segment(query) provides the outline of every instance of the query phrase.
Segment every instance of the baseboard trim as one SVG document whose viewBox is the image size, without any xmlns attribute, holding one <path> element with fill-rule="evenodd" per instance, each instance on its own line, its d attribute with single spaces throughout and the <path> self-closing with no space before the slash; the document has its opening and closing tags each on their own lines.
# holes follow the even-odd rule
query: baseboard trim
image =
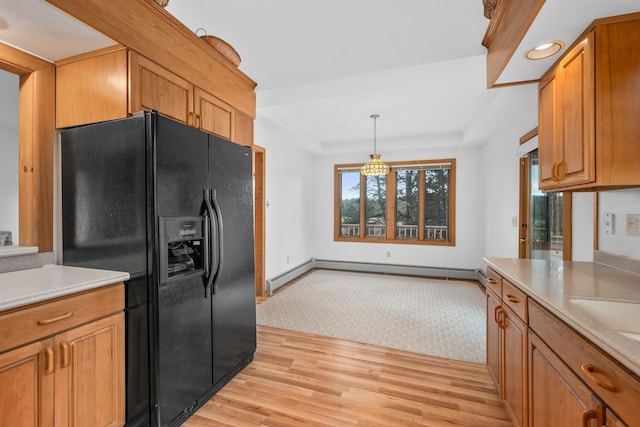
<svg viewBox="0 0 640 427">
<path fill-rule="evenodd" d="M 266 291 L 267 295 L 271 295 L 273 291 L 282 286 L 301 275 L 309 271 L 314 268 L 314 260 L 310 258 L 310 260 L 291 269 L 273 278 L 266 280 Z"/>
<path fill-rule="evenodd" d="M 450 279 L 469 280 L 478 280 L 478 270 L 472 269 L 443 268 L 437 267 L 414 266 L 355 262 L 321 260 L 316 259 L 314 263 L 315 268 L 350 271 L 391 274 Z"/>
<path fill-rule="evenodd" d="M 358 262 L 326 260 L 310 259 L 310 260 L 266 281 L 266 291 L 267 295 L 271 295 L 275 290 L 309 271 L 315 268 L 333 270 L 391 274 L 448 279 L 467 280 L 475 280 L 480 282 L 486 286 L 486 278 L 482 269 L 470 269 L 448 268 L 417 266 L 382 264 Z"/>
</svg>

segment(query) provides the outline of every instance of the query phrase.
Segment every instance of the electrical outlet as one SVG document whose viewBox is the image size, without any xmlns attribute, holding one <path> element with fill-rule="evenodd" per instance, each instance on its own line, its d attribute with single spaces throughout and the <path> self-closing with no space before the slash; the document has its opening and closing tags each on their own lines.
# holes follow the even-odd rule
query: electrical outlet
<svg viewBox="0 0 640 427">
<path fill-rule="evenodd" d="M 512 216 L 512 227 L 517 227 L 518 225 L 517 216 Z"/>
<path fill-rule="evenodd" d="M 391 257 L 391 251 L 386 251 L 386 257 Z"/>
<path fill-rule="evenodd" d="M 627 214 L 626 219 L 626 229 L 627 235 L 635 235 L 640 236 L 640 214 Z"/>
</svg>

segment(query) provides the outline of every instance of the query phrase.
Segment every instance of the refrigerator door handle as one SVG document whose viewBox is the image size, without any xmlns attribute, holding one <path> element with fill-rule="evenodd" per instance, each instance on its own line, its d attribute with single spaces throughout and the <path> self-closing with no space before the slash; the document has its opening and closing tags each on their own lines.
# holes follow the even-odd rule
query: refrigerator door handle
<svg viewBox="0 0 640 427">
<path fill-rule="evenodd" d="M 205 274 L 206 278 L 205 291 L 205 298 L 207 298 L 208 290 L 212 285 L 215 275 L 212 269 L 213 253 L 211 245 L 211 234 L 213 231 L 213 220 L 214 212 L 209 197 L 208 190 L 205 190 L 205 195 L 204 200 L 206 208 L 205 217 L 205 241 L 204 245 L 205 259 Z"/>
<path fill-rule="evenodd" d="M 224 249 L 223 240 L 224 228 L 222 215 L 220 207 L 218 203 L 215 189 L 213 189 L 211 200 L 215 209 L 217 224 L 217 229 L 218 233 L 217 240 L 218 250 L 217 252 L 218 256 L 216 270 L 214 277 L 213 287 L 212 290 L 212 295 L 215 295 L 217 292 L 217 280 L 220 275 L 222 270 Z"/>
</svg>

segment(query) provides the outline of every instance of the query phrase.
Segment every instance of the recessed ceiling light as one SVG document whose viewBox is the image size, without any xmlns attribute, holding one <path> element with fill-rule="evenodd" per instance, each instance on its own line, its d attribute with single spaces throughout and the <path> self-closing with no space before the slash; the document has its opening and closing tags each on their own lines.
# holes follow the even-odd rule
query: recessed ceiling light
<svg viewBox="0 0 640 427">
<path fill-rule="evenodd" d="M 526 59 L 535 60 L 544 59 L 550 57 L 558 52 L 564 47 L 564 43 L 559 41 L 555 41 L 553 42 L 545 43 L 538 46 L 528 51 L 525 55 Z"/>
</svg>

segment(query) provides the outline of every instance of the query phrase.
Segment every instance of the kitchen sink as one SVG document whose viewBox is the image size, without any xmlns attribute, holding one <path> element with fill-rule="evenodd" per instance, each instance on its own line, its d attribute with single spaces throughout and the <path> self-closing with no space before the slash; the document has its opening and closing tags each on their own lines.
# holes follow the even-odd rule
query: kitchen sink
<svg viewBox="0 0 640 427">
<path fill-rule="evenodd" d="M 640 303 L 580 298 L 571 298 L 570 303 L 588 313 L 600 322 L 609 328 L 616 331 L 633 340 L 640 341 Z"/>
</svg>

